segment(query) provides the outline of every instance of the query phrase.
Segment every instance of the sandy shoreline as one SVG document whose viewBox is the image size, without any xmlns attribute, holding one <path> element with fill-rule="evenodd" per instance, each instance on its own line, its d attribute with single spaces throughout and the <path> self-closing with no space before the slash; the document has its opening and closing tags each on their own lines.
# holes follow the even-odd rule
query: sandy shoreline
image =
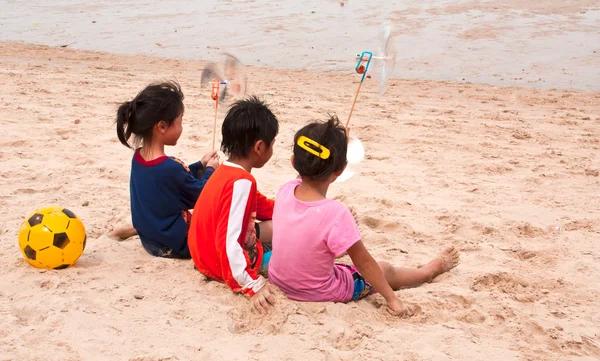
<svg viewBox="0 0 600 361">
<path fill-rule="evenodd" d="M 271 68 L 285 68 L 335 71 L 347 74 L 353 70 L 355 54 L 365 50 L 379 52 L 379 27 L 386 21 L 393 25 L 398 51 L 394 77 L 405 79 L 421 79 L 494 84 L 501 86 L 517 86 L 600 91 L 600 6 L 597 0 L 558 1 L 488 0 L 447 0 L 443 1 L 393 0 L 350 1 L 346 0 L 306 0 L 300 3 L 294 0 L 251 0 L 247 1 L 213 0 L 194 1 L 100 0 L 92 3 L 67 0 L 53 0 L 48 2 L 0 1 L 0 41 L 16 41 L 53 46 L 66 45 L 77 50 L 92 50 L 131 55 L 141 55 L 188 59 L 215 59 L 221 51 L 234 52 L 244 63 Z"/>
<path fill-rule="evenodd" d="M 0 233 L 3 244 L 0 259 L 7 267 L 0 284 L 0 360 L 328 360 L 597 360 L 600 356 L 600 248 L 597 243 L 600 236 L 600 92 L 549 90 L 429 81 L 393 80 L 386 98 L 379 97 L 375 81 L 364 85 L 355 111 L 353 133 L 363 140 L 367 153 L 360 175 L 331 191 L 358 212 L 365 242 L 375 257 L 400 264 L 419 265 L 451 242 L 463 250 L 462 265 L 430 285 L 398 293 L 419 312 L 405 321 L 391 318 L 380 309 L 384 299 L 377 295 L 355 304 L 304 304 L 282 300 L 272 315 L 251 322 L 242 315 L 248 301 L 194 272 L 191 262 L 155 259 L 145 253 L 136 238 L 119 244 L 106 237 L 113 224 L 129 216 L 128 182 L 131 153 L 117 142 L 113 123 L 117 103 L 130 98 L 151 80 L 177 77 L 186 95 L 185 129 L 179 144 L 169 152 L 187 162 L 196 161 L 210 145 L 213 112 L 208 92 L 198 89 L 203 62 L 90 52 L 4 42 L 0 44 L 0 190 Z M 330 111 L 346 118 L 356 89 L 357 77 L 317 72 L 250 68 L 248 90 L 269 100 L 282 123 L 272 163 L 255 173 L 263 193 L 273 196 L 280 185 L 295 175 L 288 163 L 292 135 L 299 126 Z M 88 249 L 74 267 L 59 271 L 39 271 L 27 265 L 18 252 L 17 229 L 24 216 L 38 206 L 59 203 L 80 215 L 88 231 Z"/>
</svg>

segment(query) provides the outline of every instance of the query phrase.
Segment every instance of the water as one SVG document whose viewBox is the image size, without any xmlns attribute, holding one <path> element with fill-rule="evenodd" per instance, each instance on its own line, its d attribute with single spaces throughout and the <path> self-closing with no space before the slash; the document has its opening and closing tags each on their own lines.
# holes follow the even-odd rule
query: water
<svg viewBox="0 0 600 361">
<path fill-rule="evenodd" d="M 93 2 L 72 0 L 42 1 L 20 1 L 0 0 L 0 40 L 24 42 L 127 54 L 141 54 L 173 58 L 216 59 L 220 51 L 231 51 L 247 64 L 280 68 L 298 68 L 352 73 L 355 54 L 365 50 L 377 52 L 379 48 L 378 32 L 383 21 L 390 21 L 394 26 L 399 51 L 393 76 L 402 78 L 478 82 L 502 85 L 532 86 L 600 90 L 600 8 L 595 1 L 537 1 L 509 0 L 502 2 L 464 0 L 424 1 L 411 0 L 399 1 L 318 1 L 314 0 L 246 1 L 206 0 L 197 1 L 103 0 Z"/>
</svg>

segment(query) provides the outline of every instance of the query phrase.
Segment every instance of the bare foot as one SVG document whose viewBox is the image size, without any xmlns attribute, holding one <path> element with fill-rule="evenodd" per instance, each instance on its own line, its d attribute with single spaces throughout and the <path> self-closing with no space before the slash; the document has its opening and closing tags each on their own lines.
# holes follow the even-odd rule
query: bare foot
<svg viewBox="0 0 600 361">
<path fill-rule="evenodd" d="M 115 229 L 111 232 L 110 236 L 114 239 L 121 241 L 131 237 L 137 235 L 137 231 L 135 229 L 132 225 L 124 225 L 126 226 L 121 226 L 115 227 Z"/>
<path fill-rule="evenodd" d="M 439 256 L 423 267 L 428 268 L 431 272 L 432 275 L 431 280 L 440 275 L 454 268 L 459 264 L 460 256 L 459 252 L 454 246 L 450 246 L 442 251 Z"/>
</svg>

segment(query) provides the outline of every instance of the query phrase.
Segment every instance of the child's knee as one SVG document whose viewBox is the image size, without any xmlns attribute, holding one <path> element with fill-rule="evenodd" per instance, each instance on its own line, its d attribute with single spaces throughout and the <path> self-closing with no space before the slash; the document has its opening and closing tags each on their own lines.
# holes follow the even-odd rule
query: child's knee
<svg viewBox="0 0 600 361">
<path fill-rule="evenodd" d="M 388 262 L 386 261 L 378 261 L 378 264 L 381 270 L 384 275 L 385 276 L 391 273 L 393 273 L 394 269 L 394 266 Z"/>
</svg>

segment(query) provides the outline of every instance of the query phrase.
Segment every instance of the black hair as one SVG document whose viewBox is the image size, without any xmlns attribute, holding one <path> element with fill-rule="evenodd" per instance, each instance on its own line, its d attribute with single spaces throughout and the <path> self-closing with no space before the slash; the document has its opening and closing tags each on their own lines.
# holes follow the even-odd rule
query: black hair
<svg viewBox="0 0 600 361">
<path fill-rule="evenodd" d="M 271 111 L 266 103 L 255 96 L 251 96 L 243 100 L 239 100 L 232 104 L 222 124 L 222 139 L 221 150 L 231 157 L 240 158 L 248 158 L 252 148 L 258 140 L 262 140 L 269 148 L 277 135 L 279 130 L 279 123 L 277 118 Z"/>
<path fill-rule="evenodd" d="M 314 180 L 324 180 L 332 174 L 343 169 L 347 163 L 347 154 L 348 140 L 346 130 L 340 123 L 339 119 L 334 115 L 329 115 L 329 119 L 325 122 L 314 122 L 305 126 L 296 133 L 294 137 L 294 146 L 293 150 L 294 158 L 294 167 L 302 177 L 307 177 Z M 330 153 L 328 159 L 323 159 L 298 145 L 298 139 L 303 136 L 311 140 L 326 148 Z M 303 145 L 310 148 L 321 155 L 323 150 L 309 143 Z"/>
<path fill-rule="evenodd" d="M 135 149 L 143 141 L 150 141 L 154 125 L 160 121 L 164 121 L 170 126 L 173 122 L 184 110 L 183 100 L 184 98 L 180 85 L 174 81 L 168 81 L 170 82 L 156 83 L 149 85 L 139 93 L 133 100 L 122 103 L 119 107 L 117 112 L 116 123 L 117 136 L 121 143 L 129 148 Z M 132 146 L 128 142 L 132 134 L 134 135 L 134 141 Z"/>
</svg>

